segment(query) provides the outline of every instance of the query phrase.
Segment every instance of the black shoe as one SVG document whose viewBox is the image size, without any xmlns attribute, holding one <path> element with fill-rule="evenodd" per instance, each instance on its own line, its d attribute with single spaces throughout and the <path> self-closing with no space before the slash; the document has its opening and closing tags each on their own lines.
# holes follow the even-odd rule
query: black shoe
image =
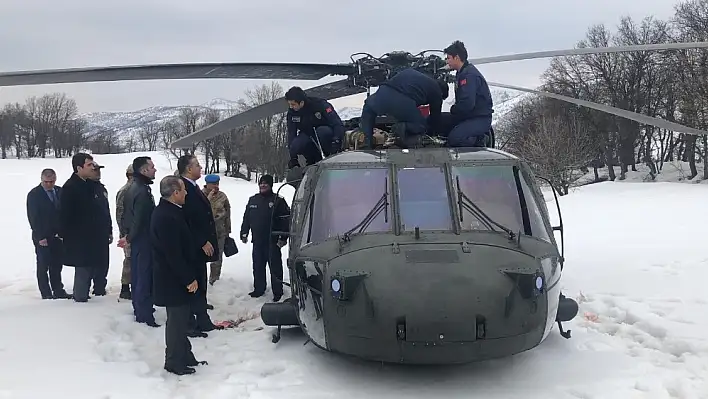
<svg viewBox="0 0 708 399">
<path fill-rule="evenodd" d="M 206 307 L 207 310 L 214 310 L 214 306 L 210 304 L 207 304 Z"/>
<path fill-rule="evenodd" d="M 43 300 L 50 299 L 54 299 L 56 298 L 52 295 L 41 295 L 41 297 Z"/>
<path fill-rule="evenodd" d="M 254 298 L 258 298 L 264 295 L 264 292 L 259 292 L 253 291 L 249 293 L 249 297 L 250 296 Z"/>
<path fill-rule="evenodd" d="M 121 286 L 121 290 L 119 296 L 119 298 L 129 300 L 133 299 L 132 298 L 130 287 L 128 284 L 125 284 Z"/>
<path fill-rule="evenodd" d="M 193 374 L 197 371 L 195 369 L 190 367 L 184 366 L 185 367 L 176 368 L 165 366 L 164 369 L 169 372 L 178 375 L 184 375 Z"/>
<path fill-rule="evenodd" d="M 199 331 L 203 333 L 205 332 L 209 332 L 215 330 L 222 330 L 225 328 L 222 326 L 212 324 L 210 325 L 209 325 L 202 327 L 199 328 Z"/>
<path fill-rule="evenodd" d="M 96 290 L 94 289 L 92 293 L 95 296 L 106 296 L 107 292 L 104 290 Z"/>
<path fill-rule="evenodd" d="M 199 361 L 195 360 L 191 362 L 188 362 L 187 365 L 189 367 L 193 367 L 201 365 L 208 365 L 208 362 L 206 361 Z"/>
<path fill-rule="evenodd" d="M 145 322 L 145 324 L 151 327 L 157 328 L 161 326 L 154 321 L 148 321 L 150 322 Z"/>
<path fill-rule="evenodd" d="M 63 291 L 56 294 L 54 294 L 54 298 L 59 299 L 72 299 L 73 297 L 72 295 L 67 293 L 68 292 Z"/>
<path fill-rule="evenodd" d="M 206 333 L 194 330 L 190 330 L 187 334 L 189 338 L 207 338 L 208 336 L 208 334 Z"/>
</svg>

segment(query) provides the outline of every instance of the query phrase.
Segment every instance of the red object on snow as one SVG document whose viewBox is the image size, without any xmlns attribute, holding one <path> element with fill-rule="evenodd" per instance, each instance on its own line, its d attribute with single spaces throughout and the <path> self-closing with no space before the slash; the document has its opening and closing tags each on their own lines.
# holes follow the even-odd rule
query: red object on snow
<svg viewBox="0 0 708 399">
<path fill-rule="evenodd" d="M 427 105 L 422 105 L 418 107 L 418 108 L 423 116 L 426 117 L 428 117 L 430 113 L 429 106 Z"/>
</svg>

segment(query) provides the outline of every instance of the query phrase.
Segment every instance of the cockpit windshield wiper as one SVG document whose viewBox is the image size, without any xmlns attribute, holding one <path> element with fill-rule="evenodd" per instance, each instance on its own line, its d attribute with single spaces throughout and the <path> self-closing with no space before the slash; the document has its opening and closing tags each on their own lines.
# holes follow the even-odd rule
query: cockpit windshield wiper
<svg viewBox="0 0 708 399">
<path fill-rule="evenodd" d="M 508 236 L 509 240 L 515 240 L 517 236 L 512 230 L 495 221 L 468 197 L 461 189 L 459 180 L 459 176 L 456 176 L 456 180 L 458 199 L 458 203 L 460 215 L 460 221 L 463 221 L 463 210 L 467 210 L 469 212 L 490 230 L 493 231 L 499 231 L 493 227 L 495 226 L 504 231 Z"/>
<path fill-rule="evenodd" d="M 364 219 L 351 229 L 343 234 L 342 238 L 344 242 L 348 242 L 353 234 L 361 234 L 383 210 L 384 212 L 385 223 L 388 223 L 388 210 L 389 204 L 388 195 L 389 197 L 387 179 L 385 179 L 384 193 L 371 210 L 364 218 Z"/>
</svg>

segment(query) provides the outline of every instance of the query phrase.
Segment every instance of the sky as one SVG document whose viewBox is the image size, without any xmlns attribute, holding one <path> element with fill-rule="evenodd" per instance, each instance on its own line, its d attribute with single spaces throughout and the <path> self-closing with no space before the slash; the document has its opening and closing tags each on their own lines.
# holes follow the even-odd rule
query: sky
<svg viewBox="0 0 708 399">
<path fill-rule="evenodd" d="M 104 0 L 91 2 L 84 0 L 1 0 L 0 5 L 0 71 L 159 63 L 200 62 L 308 62 L 335 63 L 348 62 L 351 53 L 364 52 L 379 55 L 397 49 L 414 53 L 429 49 L 442 49 L 455 40 L 463 40 L 471 58 L 511 53 L 573 48 L 592 24 L 604 24 L 614 29 L 622 16 L 670 18 L 677 0 L 453 0 L 437 3 L 428 0 L 384 1 L 379 0 L 335 1 L 311 0 L 296 2 L 277 0 L 242 1 L 224 0 Z M 238 100 L 246 89 L 267 82 L 262 80 L 174 80 L 168 81 L 106 82 L 0 88 L 0 104 L 17 101 L 24 102 L 27 97 L 61 91 L 75 99 L 81 112 L 128 111 L 159 105 L 199 105 L 215 98 Z M 541 74 L 548 65 L 548 60 L 531 60 L 479 66 L 481 71 L 489 81 L 529 87 L 539 85 Z M 335 106 L 360 106 L 363 98 L 359 95 L 334 101 Z M 286 89 L 295 84 L 306 88 L 324 81 L 279 81 Z"/>
</svg>

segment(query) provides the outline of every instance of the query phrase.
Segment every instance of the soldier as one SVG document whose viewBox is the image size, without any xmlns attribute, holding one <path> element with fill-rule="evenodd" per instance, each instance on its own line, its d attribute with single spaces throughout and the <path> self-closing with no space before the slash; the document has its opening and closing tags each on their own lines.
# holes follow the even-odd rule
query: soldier
<svg viewBox="0 0 708 399">
<path fill-rule="evenodd" d="M 124 207 L 124 199 L 125 193 L 132 182 L 133 172 L 133 168 L 132 163 L 127 166 L 126 175 L 127 181 L 124 186 L 119 189 L 116 196 L 116 218 L 119 228 L 119 238 L 122 239 L 128 234 L 122 226 Z M 130 244 L 127 242 L 123 249 L 124 253 L 124 259 L 122 267 L 121 282 L 121 290 L 119 296 L 120 298 L 130 300 L 131 296 L 130 282 L 131 280 L 130 272 L 131 272 L 130 266 L 131 262 L 130 251 Z"/>
<path fill-rule="evenodd" d="M 217 261 L 211 262 L 210 267 L 209 284 L 213 285 L 220 277 L 223 258 L 224 246 L 225 239 L 231 232 L 231 210 L 228 198 L 224 192 L 220 191 L 219 186 L 220 176 L 213 174 L 205 176 L 205 184 L 203 191 L 210 202 L 214 219 L 216 224 L 218 247 L 218 254 L 219 258 Z"/>
</svg>

